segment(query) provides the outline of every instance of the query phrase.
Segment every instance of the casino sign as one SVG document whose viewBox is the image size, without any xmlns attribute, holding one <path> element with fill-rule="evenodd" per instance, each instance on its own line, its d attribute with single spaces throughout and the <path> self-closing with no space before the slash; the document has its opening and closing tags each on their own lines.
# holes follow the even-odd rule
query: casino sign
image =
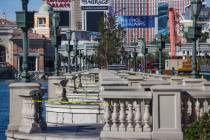
<svg viewBox="0 0 210 140">
<path fill-rule="evenodd" d="M 104 10 L 108 10 L 109 4 L 109 0 L 80 0 L 81 9 L 84 10 L 102 10 L 103 11 Z"/>
<path fill-rule="evenodd" d="M 70 4 L 71 0 L 47 0 L 47 3 L 52 7 L 53 7 L 54 10 L 62 10 L 60 11 L 70 10 Z"/>
</svg>

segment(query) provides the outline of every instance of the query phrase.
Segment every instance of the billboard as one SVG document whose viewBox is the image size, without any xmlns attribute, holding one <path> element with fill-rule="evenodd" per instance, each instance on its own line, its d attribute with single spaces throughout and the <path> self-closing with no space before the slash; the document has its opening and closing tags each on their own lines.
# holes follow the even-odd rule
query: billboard
<svg viewBox="0 0 210 140">
<path fill-rule="evenodd" d="M 117 23 L 118 27 L 125 28 L 154 28 L 155 26 L 155 16 L 118 16 L 116 20 L 117 20 Z"/>
<path fill-rule="evenodd" d="M 71 0 L 47 0 L 47 3 L 52 7 L 53 7 L 54 10 L 59 10 L 64 11 L 68 10 L 69 12 L 70 8 L 70 4 Z"/>
<path fill-rule="evenodd" d="M 162 2 L 164 3 L 159 3 L 158 10 L 158 33 L 157 37 L 158 36 L 162 35 L 165 36 L 169 35 L 168 22 L 168 17 L 169 19 L 168 12 L 168 3 L 166 3 Z"/>
<path fill-rule="evenodd" d="M 80 0 L 80 5 L 82 10 L 108 10 L 109 4 L 109 0 Z"/>
</svg>

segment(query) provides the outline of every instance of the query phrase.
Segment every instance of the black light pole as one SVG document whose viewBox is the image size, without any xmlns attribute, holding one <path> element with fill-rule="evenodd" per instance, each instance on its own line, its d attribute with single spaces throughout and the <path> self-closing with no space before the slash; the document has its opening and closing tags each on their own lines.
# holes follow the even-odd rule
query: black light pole
<svg viewBox="0 0 210 140">
<path fill-rule="evenodd" d="M 133 53 L 134 57 L 134 71 L 137 72 L 137 55 L 136 48 L 134 48 L 134 55 Z"/>
<path fill-rule="evenodd" d="M 79 51 L 80 64 L 79 67 L 80 65 L 79 70 L 82 71 L 82 57 L 81 48 Z"/>
<path fill-rule="evenodd" d="M 68 73 L 71 73 L 71 52 L 73 48 L 74 47 L 70 44 L 72 35 L 72 31 L 71 30 L 67 30 L 66 35 L 68 42 L 67 50 L 68 54 Z"/>
<path fill-rule="evenodd" d="M 148 48 L 146 46 L 146 42 L 144 37 L 142 40 L 143 45 L 142 43 L 142 53 L 144 57 L 144 73 L 146 73 L 147 69 L 147 58 Z"/>
<path fill-rule="evenodd" d="M 16 12 L 16 22 L 18 27 L 22 29 L 23 33 L 23 53 L 22 70 L 21 77 L 24 82 L 30 82 L 30 77 L 28 71 L 28 29 L 33 27 L 34 21 L 34 12 L 28 12 L 28 0 L 21 0 L 22 2 L 22 11 Z"/>
<path fill-rule="evenodd" d="M 86 67 L 85 64 L 85 56 L 84 53 L 82 58 L 83 60 L 83 71 L 84 71 Z"/>
<path fill-rule="evenodd" d="M 78 50 L 77 48 L 78 46 L 78 41 L 76 37 L 76 32 L 74 32 L 74 36 L 73 40 L 75 51 L 75 71 L 78 72 L 78 64 L 77 55 L 78 51 L 77 53 Z"/>
<path fill-rule="evenodd" d="M 201 9 L 202 5 L 202 1 L 200 0 L 191 0 L 191 8 L 193 16 L 192 15 L 193 25 L 193 33 L 194 33 L 192 38 L 193 42 L 192 55 L 192 74 L 193 78 L 197 78 L 198 77 L 197 64 L 196 56 L 197 56 L 196 48 L 197 40 L 199 36 L 200 35 L 198 35 L 200 31 L 200 27 L 197 26 L 197 20 L 199 16 Z"/>
<path fill-rule="evenodd" d="M 59 20 L 59 18 L 60 18 L 58 13 L 53 13 L 52 20 L 53 31 L 53 35 L 51 41 L 52 39 L 52 45 L 55 49 L 55 58 L 54 67 L 55 71 L 54 75 L 57 76 L 59 75 L 59 67 L 58 60 L 59 62 L 58 57 L 58 47 L 60 43 L 61 39 L 59 35 L 58 37 Z"/>
<path fill-rule="evenodd" d="M 165 40 L 163 36 L 161 35 L 160 43 L 159 48 L 159 74 L 163 75 L 161 74 L 163 74 L 163 62 L 162 64 L 163 60 L 163 50 L 165 47 Z"/>
</svg>

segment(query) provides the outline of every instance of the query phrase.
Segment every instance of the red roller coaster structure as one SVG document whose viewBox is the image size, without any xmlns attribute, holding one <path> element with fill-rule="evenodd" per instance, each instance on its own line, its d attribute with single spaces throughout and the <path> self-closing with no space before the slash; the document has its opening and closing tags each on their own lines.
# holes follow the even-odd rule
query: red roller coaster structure
<svg viewBox="0 0 210 140">
<path fill-rule="evenodd" d="M 179 14 L 178 10 L 177 10 L 173 8 L 169 8 L 169 23 L 170 39 L 170 56 L 172 59 L 175 58 L 176 54 L 176 45 L 179 45 L 181 42 L 181 35 L 182 27 L 183 27 L 181 23 L 180 22 L 181 18 Z"/>
</svg>

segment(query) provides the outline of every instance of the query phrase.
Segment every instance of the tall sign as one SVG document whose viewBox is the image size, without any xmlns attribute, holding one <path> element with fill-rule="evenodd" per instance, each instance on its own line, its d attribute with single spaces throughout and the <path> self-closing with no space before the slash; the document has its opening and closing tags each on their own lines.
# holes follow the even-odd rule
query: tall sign
<svg viewBox="0 0 210 140">
<path fill-rule="evenodd" d="M 91 10 L 89 11 L 94 10 L 108 10 L 109 4 L 109 0 L 80 0 L 80 5 L 82 10 Z"/>
<path fill-rule="evenodd" d="M 122 28 L 154 28 L 155 26 L 155 16 L 118 16 L 117 19 L 117 25 Z"/>
<path fill-rule="evenodd" d="M 59 11 L 69 11 L 70 9 L 70 4 L 71 0 L 47 0 L 47 3 L 52 7 L 53 7 L 54 10 Z"/>
<path fill-rule="evenodd" d="M 159 3 L 158 10 L 158 36 L 164 35 L 162 36 L 167 36 L 169 35 L 168 22 L 168 17 L 169 19 L 168 12 L 168 3 Z"/>
</svg>

